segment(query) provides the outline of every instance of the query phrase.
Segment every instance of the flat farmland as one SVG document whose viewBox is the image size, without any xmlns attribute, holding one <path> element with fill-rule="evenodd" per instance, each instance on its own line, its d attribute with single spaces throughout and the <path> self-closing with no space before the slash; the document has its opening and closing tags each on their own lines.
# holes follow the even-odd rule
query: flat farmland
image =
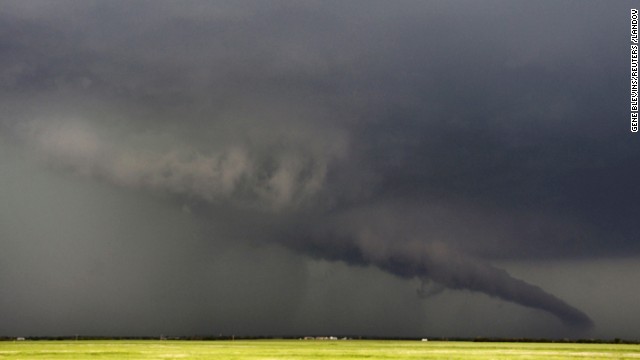
<svg viewBox="0 0 640 360">
<path fill-rule="evenodd" d="M 469 342 L 342 340 L 335 341 L 311 340 L 252 340 L 230 341 L 156 341 L 152 340 L 134 341 L 123 340 L 73 341 L 28 341 L 0 341 L 0 359 L 155 359 L 559 359 L 640 359 L 640 345 L 608 344 L 530 343 L 481 343 Z"/>
</svg>

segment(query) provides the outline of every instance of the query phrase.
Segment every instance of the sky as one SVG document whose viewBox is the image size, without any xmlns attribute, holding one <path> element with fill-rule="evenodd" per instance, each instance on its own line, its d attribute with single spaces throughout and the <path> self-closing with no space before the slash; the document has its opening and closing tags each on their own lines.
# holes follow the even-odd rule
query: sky
<svg viewBox="0 0 640 360">
<path fill-rule="evenodd" d="M 640 138 L 629 129 L 629 2 L 579 1 L 181 1 L 37 1 L 7 0 L 0 10 L 0 336 L 316 335 L 639 339 L 640 257 Z"/>
</svg>

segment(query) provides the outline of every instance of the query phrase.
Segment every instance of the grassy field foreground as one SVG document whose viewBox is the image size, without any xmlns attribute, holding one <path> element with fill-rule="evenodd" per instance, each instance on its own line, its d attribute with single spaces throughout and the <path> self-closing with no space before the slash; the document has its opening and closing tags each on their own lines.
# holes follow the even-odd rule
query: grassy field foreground
<svg viewBox="0 0 640 360">
<path fill-rule="evenodd" d="M 0 359 L 252 359 L 460 359 L 640 359 L 640 345 L 599 344 L 506 343 L 441 342 L 348 340 L 344 341 L 292 340 L 207 341 L 84 341 L 30 341 L 0 342 Z"/>
</svg>

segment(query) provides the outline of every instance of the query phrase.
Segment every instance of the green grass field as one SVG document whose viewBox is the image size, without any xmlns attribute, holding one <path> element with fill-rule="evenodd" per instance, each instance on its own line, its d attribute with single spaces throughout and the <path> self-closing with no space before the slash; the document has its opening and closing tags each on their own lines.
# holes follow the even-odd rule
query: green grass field
<svg viewBox="0 0 640 360">
<path fill-rule="evenodd" d="M 392 341 L 349 340 L 345 341 L 291 340 L 206 341 L 84 341 L 14 341 L 0 342 L 0 359 L 363 359 L 367 358 L 372 359 L 640 359 L 640 345 L 601 344 L 505 343 Z"/>
</svg>

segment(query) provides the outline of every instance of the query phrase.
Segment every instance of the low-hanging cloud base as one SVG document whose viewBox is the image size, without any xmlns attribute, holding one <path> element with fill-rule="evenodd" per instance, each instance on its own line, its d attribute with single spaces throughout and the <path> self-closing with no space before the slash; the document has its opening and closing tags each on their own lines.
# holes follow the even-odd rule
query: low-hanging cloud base
<svg viewBox="0 0 640 360">
<path fill-rule="evenodd" d="M 563 323 L 566 334 L 584 334 L 600 323 L 575 289 L 591 281 L 586 274 L 562 292 L 503 270 L 497 262 L 592 260 L 640 255 L 637 237 L 639 142 L 627 130 L 627 89 L 619 79 L 627 79 L 627 42 L 626 5 L 488 1 L 482 4 L 437 3 L 402 1 L 392 6 L 383 1 L 305 2 L 172 3 L 86 2 L 68 0 L 61 3 L 7 1 L 0 12 L 0 59 L 0 145 L 3 149 L 0 232 L 4 254 L 0 287 L 19 290 L 0 300 L 0 314 L 49 308 L 46 299 L 54 293 L 88 308 L 107 302 L 134 313 L 120 297 L 117 285 L 100 277 L 109 269 L 123 279 L 145 273 L 146 278 L 122 291 L 140 301 L 148 293 L 193 311 L 183 323 L 185 330 L 217 300 L 232 310 L 206 319 L 246 316 L 263 320 L 242 322 L 244 328 L 267 328 L 269 309 L 295 324 L 295 310 L 310 286 L 299 262 L 319 260 L 377 269 L 392 277 L 385 286 L 409 279 L 427 284 L 417 292 L 428 303 L 456 289 L 463 300 L 482 293 L 499 302 L 551 315 Z M 522 328 L 556 329 L 558 321 L 523 316 Z M 272 256 L 271 247 L 283 247 L 283 265 L 259 266 L 261 255 Z M 259 284 L 248 275 L 254 268 L 282 279 Z M 126 254 L 149 248 L 157 250 L 138 265 Z M 354 309 L 376 297 L 355 294 L 345 307 Z M 38 288 L 20 284 L 20 273 L 26 271 Z M 179 221 L 174 231 L 158 224 L 158 219 Z M 465 329 L 465 320 L 451 316 L 452 328 Z M 57 257 L 64 247 L 75 262 L 66 263 Z M 146 314 L 150 317 L 169 308 L 154 304 Z M 11 318 L 37 330 L 39 321 Z M 157 276 L 145 272 L 148 264 L 156 264 Z M 91 323 L 89 315 L 77 318 L 77 323 Z M 112 292 L 91 287 L 91 279 Z M 239 298 L 270 299 L 257 304 Z M 165 284 L 167 276 L 185 287 Z M 202 294 L 197 301 L 180 293 Z M 160 320 L 145 331 L 165 326 Z M 261 297 L 246 289 L 258 287 Z M 103 296 L 86 295 L 89 288 Z"/>
</svg>

